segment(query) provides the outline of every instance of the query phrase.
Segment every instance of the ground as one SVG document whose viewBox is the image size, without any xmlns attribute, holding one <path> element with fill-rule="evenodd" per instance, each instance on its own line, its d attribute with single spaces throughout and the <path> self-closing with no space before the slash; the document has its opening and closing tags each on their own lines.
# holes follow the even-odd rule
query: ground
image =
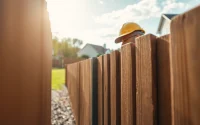
<svg viewBox="0 0 200 125">
<path fill-rule="evenodd" d="M 52 89 L 56 90 L 60 90 L 63 85 L 64 85 L 65 81 L 65 69 L 52 69 Z"/>
</svg>

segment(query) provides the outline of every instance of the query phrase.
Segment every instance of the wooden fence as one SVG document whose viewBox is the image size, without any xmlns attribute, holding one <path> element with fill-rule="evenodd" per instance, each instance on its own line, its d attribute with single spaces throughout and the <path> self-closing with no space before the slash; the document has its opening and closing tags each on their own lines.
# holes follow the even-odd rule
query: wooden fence
<svg viewBox="0 0 200 125">
<path fill-rule="evenodd" d="M 115 51 L 110 54 L 104 55 L 97 58 L 93 58 L 73 64 L 67 65 L 66 69 L 67 75 L 66 81 L 69 91 L 73 110 L 77 124 L 78 125 L 159 125 L 200 125 L 199 115 L 200 116 L 200 58 L 200 35 L 199 37 L 200 29 L 200 14 L 200 7 L 197 7 L 173 19 L 171 23 L 171 35 L 159 37 L 150 34 L 137 38 L 135 45 L 129 44 L 122 46 L 121 51 Z"/>
</svg>

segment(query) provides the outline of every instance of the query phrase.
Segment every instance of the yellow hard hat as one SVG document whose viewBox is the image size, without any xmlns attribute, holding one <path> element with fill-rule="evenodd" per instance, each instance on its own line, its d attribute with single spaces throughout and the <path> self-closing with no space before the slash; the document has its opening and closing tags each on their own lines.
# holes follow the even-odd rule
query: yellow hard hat
<svg viewBox="0 0 200 125">
<path fill-rule="evenodd" d="M 124 24 L 123 25 L 121 29 L 120 28 L 119 36 L 120 37 L 116 38 L 115 43 L 117 43 L 121 42 L 123 37 L 135 31 L 142 31 L 144 33 L 146 32 L 137 24 L 133 22 L 128 22 Z"/>
</svg>

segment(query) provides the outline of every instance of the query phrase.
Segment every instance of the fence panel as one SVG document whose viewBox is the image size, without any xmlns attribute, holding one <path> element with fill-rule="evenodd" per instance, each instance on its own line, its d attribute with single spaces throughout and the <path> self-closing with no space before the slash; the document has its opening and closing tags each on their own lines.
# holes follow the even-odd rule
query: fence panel
<svg viewBox="0 0 200 125">
<path fill-rule="evenodd" d="M 171 125 L 171 93 L 170 88 L 171 90 L 170 75 L 170 68 L 169 51 L 169 45 L 170 35 L 167 35 L 157 38 L 156 46 L 157 52 L 156 62 L 157 74 L 158 95 L 158 124 L 161 125 Z"/>
<path fill-rule="evenodd" d="M 0 67 L 0 124 L 3 125 L 51 125 L 51 55 L 52 51 L 51 42 L 52 44 L 51 38 L 50 25 L 47 11 L 46 6 L 46 2 L 43 0 L 36 0 L 32 1 L 28 0 L 18 0 L 16 1 L 0 0 Z"/>
<path fill-rule="evenodd" d="M 128 45 L 124 45 L 121 49 L 121 125 L 136 125 L 136 81 L 135 70 L 136 72 L 135 65 L 135 47 L 133 47 L 133 44 L 126 44 Z"/>
<path fill-rule="evenodd" d="M 106 55 L 104 55 L 103 58 L 104 58 L 103 61 L 104 61 L 103 68 L 103 74 L 104 90 L 104 125 L 110 125 L 110 55 L 108 54 Z"/>
<path fill-rule="evenodd" d="M 200 37 L 199 35 L 200 31 L 200 27 L 199 23 L 200 17 L 200 6 L 199 6 L 183 14 L 178 16 L 172 20 L 171 25 L 171 39 L 170 46 L 171 68 L 172 90 L 172 125 L 200 125 L 200 117 L 199 119 L 200 113 L 200 71 L 200 44 L 199 45 Z"/>
<path fill-rule="evenodd" d="M 99 56 L 101 57 L 98 57 L 98 125 L 102 125 L 104 124 L 103 121 L 103 115 L 104 117 L 103 113 L 104 115 L 103 111 L 104 111 L 103 107 L 104 103 L 104 100 L 103 96 L 104 98 L 103 85 L 104 85 L 103 82 L 104 84 L 103 79 L 103 56 Z"/>
<path fill-rule="evenodd" d="M 67 69 L 66 72 L 67 76 L 66 80 L 68 81 L 66 81 L 68 84 L 68 90 L 70 98 L 72 109 L 73 113 L 75 117 L 76 123 L 78 125 L 80 124 L 79 120 L 80 108 L 79 110 L 80 105 L 79 100 L 80 99 L 79 94 L 79 89 L 80 91 L 79 86 L 80 81 L 79 74 L 80 72 L 79 67 L 79 63 L 73 63 L 75 64 L 71 64 L 67 65 Z"/>
<path fill-rule="evenodd" d="M 121 111 L 120 102 L 121 104 L 120 99 L 120 94 L 121 96 L 120 89 L 121 89 L 120 86 L 120 79 L 121 81 L 120 72 L 120 53 L 119 51 L 115 51 L 110 54 L 110 101 L 111 117 L 111 124 L 109 125 L 120 125 L 121 114 L 120 109 Z"/>
<path fill-rule="evenodd" d="M 137 38 L 139 39 L 136 39 L 136 84 L 137 87 L 136 90 L 136 102 L 137 114 L 136 112 L 137 118 L 137 125 L 155 125 L 156 123 L 157 118 L 156 117 L 156 77 L 155 79 L 156 69 L 155 65 L 156 57 L 156 37 L 150 34 Z"/>
</svg>

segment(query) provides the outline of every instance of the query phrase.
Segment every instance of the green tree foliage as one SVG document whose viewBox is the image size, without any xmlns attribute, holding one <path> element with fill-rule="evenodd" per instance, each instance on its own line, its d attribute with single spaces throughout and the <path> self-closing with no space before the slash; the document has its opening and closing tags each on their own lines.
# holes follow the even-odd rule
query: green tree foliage
<svg viewBox="0 0 200 125">
<path fill-rule="evenodd" d="M 88 59 L 90 57 L 87 55 L 82 55 L 81 58 Z"/>
<path fill-rule="evenodd" d="M 63 55 L 65 57 L 71 57 L 75 58 L 77 57 L 77 53 L 80 49 L 80 47 L 83 43 L 83 41 L 76 38 L 70 39 L 72 38 L 64 38 L 60 40 L 59 41 L 58 37 L 53 37 L 52 44 L 53 44 L 54 56 Z"/>
</svg>

